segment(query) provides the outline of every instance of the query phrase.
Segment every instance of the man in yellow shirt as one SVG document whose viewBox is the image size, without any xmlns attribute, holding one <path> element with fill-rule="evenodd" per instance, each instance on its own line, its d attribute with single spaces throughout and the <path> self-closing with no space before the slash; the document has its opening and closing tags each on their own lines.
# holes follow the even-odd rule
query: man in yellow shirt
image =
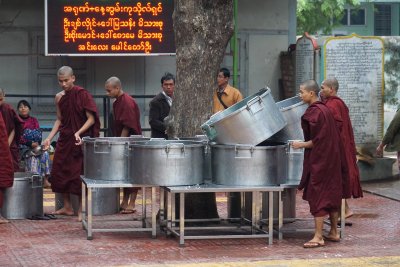
<svg viewBox="0 0 400 267">
<path fill-rule="evenodd" d="M 230 71 L 226 68 L 221 68 L 218 73 L 217 80 L 218 88 L 214 91 L 213 100 L 213 112 L 214 114 L 227 108 L 235 104 L 243 99 L 243 97 L 239 90 L 233 87 L 228 84 L 230 76 Z"/>
</svg>

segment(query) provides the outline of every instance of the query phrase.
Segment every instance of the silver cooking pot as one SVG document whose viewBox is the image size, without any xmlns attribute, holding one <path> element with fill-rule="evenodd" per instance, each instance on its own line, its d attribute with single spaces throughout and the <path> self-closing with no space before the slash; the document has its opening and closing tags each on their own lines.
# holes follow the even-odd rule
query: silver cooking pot
<svg viewBox="0 0 400 267">
<path fill-rule="evenodd" d="M 178 138 L 178 140 L 194 141 L 198 141 L 203 143 L 204 145 L 204 155 L 203 170 L 204 182 L 209 183 L 210 183 L 212 179 L 211 165 L 211 150 L 210 146 L 209 141 L 206 135 L 197 135 L 193 137 L 190 137 Z"/>
<path fill-rule="evenodd" d="M 257 93 L 246 98 L 225 110 L 212 115 L 210 119 L 201 126 L 203 132 L 207 135 L 210 140 L 220 144 L 247 144 L 256 145 L 267 139 L 280 130 L 286 125 L 285 120 L 274 101 L 269 88 L 261 90 Z"/>
<path fill-rule="evenodd" d="M 287 124 L 284 128 L 277 133 L 273 135 L 270 139 L 271 140 L 282 142 L 286 142 L 289 140 L 304 140 L 303 133 L 301 126 L 301 117 L 305 112 L 308 106 L 307 104 L 303 102 L 299 96 L 295 96 L 276 103 L 276 104 L 286 120 Z"/>
<path fill-rule="evenodd" d="M 34 173 L 28 172 L 15 172 L 14 175 L 14 181 L 13 186 L 4 190 L 4 202 L 1 211 L 2 216 L 8 219 L 24 219 L 29 218 L 34 215 L 43 216 L 43 198 L 42 177 Z"/>
<path fill-rule="evenodd" d="M 288 160 L 287 166 L 288 170 L 287 181 L 284 183 L 291 185 L 298 185 L 300 182 L 302 174 L 303 169 L 304 155 L 304 148 L 301 148 L 297 149 L 293 148 L 291 144 L 293 140 L 288 140 L 287 160 Z"/>
<path fill-rule="evenodd" d="M 128 145 L 133 142 L 149 140 L 150 139 L 140 136 L 134 136 L 132 137 L 107 137 L 95 138 L 85 137 L 83 138 L 84 154 L 84 177 L 86 178 L 100 180 L 123 181 L 128 181 Z"/>
<path fill-rule="evenodd" d="M 128 175 L 132 183 L 139 184 L 165 186 L 194 185 L 203 183 L 204 144 L 200 142 L 180 140 L 166 140 L 160 141 L 150 140 L 148 141 L 132 143 L 129 146 L 129 154 Z"/>
<path fill-rule="evenodd" d="M 213 183 L 222 185 L 245 186 L 263 186 L 278 185 L 286 181 L 286 144 L 269 142 L 266 141 L 257 146 L 249 145 L 219 145 L 211 144 L 212 166 L 212 173 Z"/>
</svg>

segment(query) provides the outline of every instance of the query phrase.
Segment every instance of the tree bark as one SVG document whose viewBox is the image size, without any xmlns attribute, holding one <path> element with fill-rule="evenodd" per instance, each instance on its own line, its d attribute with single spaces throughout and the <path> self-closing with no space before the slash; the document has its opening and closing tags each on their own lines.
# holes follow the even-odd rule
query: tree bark
<svg viewBox="0 0 400 267">
<path fill-rule="evenodd" d="M 216 89 L 216 79 L 220 65 L 223 59 L 227 44 L 233 33 L 233 0 L 175 0 L 175 4 L 173 16 L 175 36 L 177 73 L 176 74 L 176 83 L 174 95 L 174 103 L 171 109 L 169 118 L 171 123 L 168 129 L 169 136 L 180 137 L 191 137 L 201 133 L 200 125 L 209 119 L 212 111 L 212 101 L 213 89 Z"/>
<path fill-rule="evenodd" d="M 175 36 L 177 72 L 173 104 L 168 118 L 169 122 L 167 129 L 169 137 L 191 137 L 202 133 L 200 126 L 209 119 L 212 112 L 213 92 L 217 87 L 216 78 L 228 43 L 233 34 L 233 0 L 175 0 L 173 18 Z M 188 194 L 186 199 L 185 212 L 185 218 L 214 218 L 218 217 L 216 205 L 215 194 Z"/>
</svg>

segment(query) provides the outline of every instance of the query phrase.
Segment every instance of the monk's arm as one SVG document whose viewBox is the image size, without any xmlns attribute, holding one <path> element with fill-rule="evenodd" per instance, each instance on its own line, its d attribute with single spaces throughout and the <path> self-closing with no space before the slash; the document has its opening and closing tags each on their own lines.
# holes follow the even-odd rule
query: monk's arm
<svg viewBox="0 0 400 267">
<path fill-rule="evenodd" d="M 8 137 L 8 141 L 9 147 L 14 139 L 15 135 L 15 130 L 13 129 L 10 133 Z"/>
<path fill-rule="evenodd" d="M 129 135 L 129 128 L 125 126 L 124 127 L 121 133 L 121 137 L 128 137 Z"/>
<path fill-rule="evenodd" d="M 75 136 L 76 141 L 77 141 L 76 145 L 78 145 L 82 144 L 82 140 L 81 139 L 80 134 L 86 132 L 95 122 L 95 117 L 93 113 L 87 110 L 85 111 L 87 119 L 86 121 L 80 129 L 74 134 Z"/>
<path fill-rule="evenodd" d="M 61 98 L 63 94 L 62 93 L 58 93 L 55 98 L 56 110 L 57 118 L 49 135 L 44 141 L 43 143 L 46 149 L 47 148 L 50 146 L 51 141 L 53 138 L 57 133 L 61 124 L 61 113 L 58 106 L 58 103 Z"/>
<path fill-rule="evenodd" d="M 301 148 L 305 148 L 308 149 L 313 147 L 313 143 L 312 140 L 308 140 L 310 141 L 294 141 L 291 143 L 293 148 L 297 149 Z"/>
</svg>

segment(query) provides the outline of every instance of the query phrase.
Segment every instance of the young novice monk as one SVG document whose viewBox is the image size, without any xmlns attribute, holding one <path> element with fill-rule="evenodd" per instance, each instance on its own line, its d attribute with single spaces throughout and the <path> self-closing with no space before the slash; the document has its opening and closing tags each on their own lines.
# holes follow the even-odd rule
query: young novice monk
<svg viewBox="0 0 400 267">
<path fill-rule="evenodd" d="M 312 80 L 304 81 L 300 86 L 300 96 L 304 102 L 309 105 L 301 119 L 301 123 L 304 135 L 305 141 L 296 141 L 292 143 L 293 148 L 305 148 L 303 170 L 303 174 L 298 189 L 303 191 L 303 199 L 309 201 L 310 211 L 314 217 L 315 225 L 315 230 L 314 237 L 309 241 L 304 244 L 304 248 L 313 248 L 325 245 L 324 239 L 331 241 L 339 241 L 340 239 L 337 229 L 338 218 L 342 195 L 342 157 L 343 153 L 339 133 L 332 114 L 326 106 L 318 100 L 319 87 L 317 83 Z M 328 236 L 323 237 L 323 231 L 324 217 L 330 215 L 331 227 Z"/>
</svg>

